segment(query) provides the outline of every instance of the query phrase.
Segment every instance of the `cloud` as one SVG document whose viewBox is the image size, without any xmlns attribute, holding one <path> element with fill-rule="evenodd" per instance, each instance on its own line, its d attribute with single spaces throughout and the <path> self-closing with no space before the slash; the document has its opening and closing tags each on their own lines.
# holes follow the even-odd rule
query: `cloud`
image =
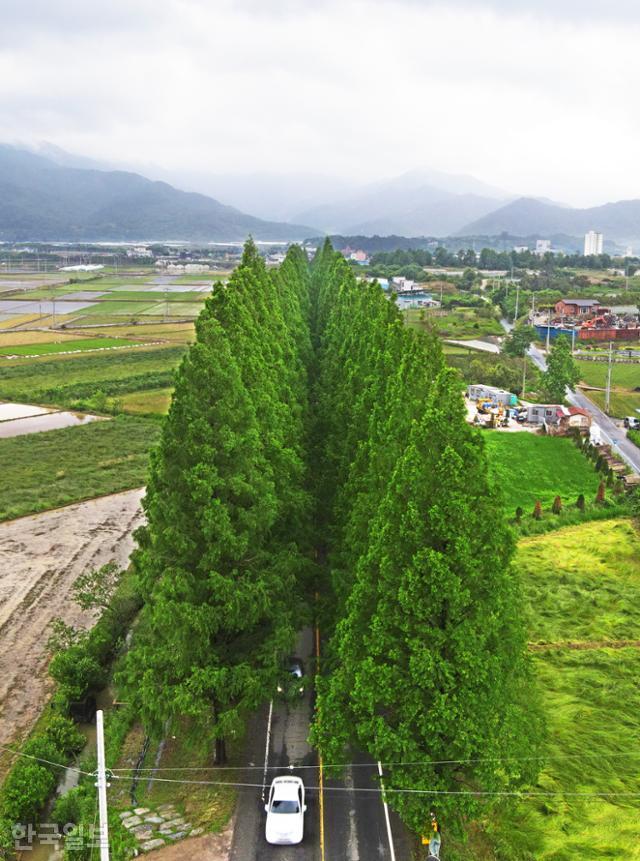
<svg viewBox="0 0 640 861">
<path fill-rule="evenodd" d="M 640 177 L 635 178 L 640 123 L 633 110 L 640 71 L 636 14 L 625 0 L 608 4 L 605 19 L 594 0 L 528 3 L 518 0 L 448 0 L 447 4 L 417 0 L 115 0 L 98 5 L 75 0 L 2 0 L 3 22 L 0 31 L 0 113 L 5 140 L 49 140 L 62 147 L 105 161 L 204 171 L 315 170 L 357 179 L 386 176 L 420 166 L 473 174 L 517 193 L 531 193 L 587 205 L 615 197 L 640 196 Z"/>
</svg>

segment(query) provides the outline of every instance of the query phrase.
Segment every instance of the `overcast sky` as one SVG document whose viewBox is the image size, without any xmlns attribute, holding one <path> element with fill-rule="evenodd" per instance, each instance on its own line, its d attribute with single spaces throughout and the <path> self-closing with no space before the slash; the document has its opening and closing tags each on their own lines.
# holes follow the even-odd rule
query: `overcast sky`
<svg viewBox="0 0 640 861">
<path fill-rule="evenodd" d="M 614 199 L 640 197 L 640 108 L 640 4 L 633 0 L 448 0 L 444 3 L 419 0 L 111 0 L 0 0 L 0 139 L 11 142 L 47 140 L 73 152 L 113 162 L 227 172 L 310 170 L 365 180 L 389 176 L 419 167 L 470 174 L 510 191 L 540 195 L 576 205 L 591 205 Z"/>
</svg>

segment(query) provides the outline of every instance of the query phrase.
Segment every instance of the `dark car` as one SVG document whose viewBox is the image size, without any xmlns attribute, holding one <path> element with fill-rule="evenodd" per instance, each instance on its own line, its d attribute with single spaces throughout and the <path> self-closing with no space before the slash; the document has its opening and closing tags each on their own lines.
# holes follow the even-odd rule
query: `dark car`
<svg viewBox="0 0 640 861">
<path fill-rule="evenodd" d="M 289 657 L 285 663 L 281 680 L 278 685 L 277 689 L 278 693 L 288 699 L 304 695 L 306 684 L 304 665 L 301 659 L 297 657 Z"/>
</svg>

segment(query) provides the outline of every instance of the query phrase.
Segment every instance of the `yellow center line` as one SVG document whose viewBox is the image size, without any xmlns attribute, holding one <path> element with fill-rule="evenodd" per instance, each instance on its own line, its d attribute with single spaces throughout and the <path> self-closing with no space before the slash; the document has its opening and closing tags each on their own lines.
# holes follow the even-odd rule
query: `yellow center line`
<svg viewBox="0 0 640 861">
<path fill-rule="evenodd" d="M 321 861 L 325 861 L 325 846 L 324 823 L 324 788 L 323 759 L 319 752 L 319 793 L 320 841 Z M 316 624 L 315 634 L 316 644 L 316 673 L 319 673 L 320 667 L 320 635 L 319 628 Z"/>
</svg>

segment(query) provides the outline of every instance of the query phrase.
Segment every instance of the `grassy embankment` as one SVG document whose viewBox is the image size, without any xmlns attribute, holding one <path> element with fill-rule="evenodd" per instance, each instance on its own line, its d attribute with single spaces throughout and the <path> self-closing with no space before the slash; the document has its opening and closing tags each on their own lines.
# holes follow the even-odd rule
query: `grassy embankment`
<svg viewBox="0 0 640 861">
<path fill-rule="evenodd" d="M 149 450 L 159 434 L 160 425 L 156 419 L 125 416 L 119 416 L 114 419 L 82 426 L 27 435 L 0 440 L 0 461 L 3 465 L 0 487 L 0 520 L 5 520 L 105 494 L 114 493 L 145 485 Z"/>
<path fill-rule="evenodd" d="M 579 859 L 640 859 L 637 801 L 640 796 L 640 688 L 637 681 L 640 670 L 640 537 L 630 519 L 593 522 L 520 541 L 516 561 L 523 581 L 534 668 L 542 694 L 547 723 L 546 764 L 532 793 L 549 793 L 503 804 L 496 815 L 476 824 L 465 847 L 451 846 L 455 861 L 575 861 Z"/>
<path fill-rule="evenodd" d="M 610 408 L 611 415 L 618 418 L 622 418 L 626 415 L 637 415 L 636 410 L 640 410 L 640 389 L 640 371 L 640 364 L 614 363 L 612 370 Z M 589 386 L 599 387 L 602 391 L 586 391 L 587 396 L 603 410 L 605 405 L 605 392 L 607 373 L 607 363 L 582 360 L 577 360 L 577 364 L 580 370 L 582 382 Z"/>
</svg>

